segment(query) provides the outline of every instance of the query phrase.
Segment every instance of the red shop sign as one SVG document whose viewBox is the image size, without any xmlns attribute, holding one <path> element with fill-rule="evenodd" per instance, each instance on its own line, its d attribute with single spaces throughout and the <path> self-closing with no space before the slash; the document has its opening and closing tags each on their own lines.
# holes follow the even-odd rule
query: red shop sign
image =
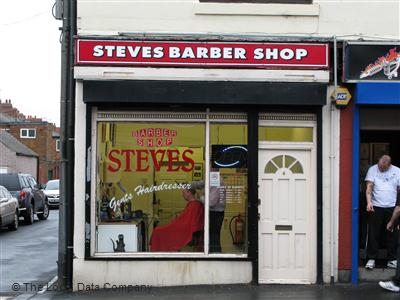
<svg viewBox="0 0 400 300">
<path fill-rule="evenodd" d="M 131 66 L 164 66 L 187 67 L 217 67 L 240 68 L 279 68 L 314 69 L 327 69 L 329 65 L 329 49 L 328 44 L 298 43 L 251 43 L 229 42 L 176 42 L 97 40 L 77 39 L 76 46 L 76 65 L 108 65 Z"/>
</svg>

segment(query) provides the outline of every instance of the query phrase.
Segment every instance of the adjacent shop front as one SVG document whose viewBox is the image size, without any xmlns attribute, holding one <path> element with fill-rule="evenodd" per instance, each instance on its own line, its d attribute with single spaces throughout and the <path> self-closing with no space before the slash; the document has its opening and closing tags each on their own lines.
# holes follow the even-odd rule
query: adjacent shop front
<svg viewBox="0 0 400 300">
<path fill-rule="evenodd" d="M 109 40 L 77 38 L 75 74 L 77 89 L 75 183 L 75 239 L 74 282 L 157 285 L 224 284 L 257 282 L 264 283 L 314 283 L 322 279 L 322 225 L 322 178 L 322 130 L 325 120 L 323 109 L 327 101 L 327 88 L 329 81 L 329 45 L 322 43 L 225 42 Z"/>
<path fill-rule="evenodd" d="M 344 48 L 344 79 L 350 85 L 354 84 L 354 103 L 342 120 L 346 120 L 341 129 L 352 134 L 352 140 L 346 140 L 344 135 L 341 141 L 344 153 L 349 154 L 345 159 L 348 164 L 352 166 L 352 170 L 347 177 L 352 176 L 351 195 L 352 202 L 351 206 L 352 246 L 352 281 L 367 280 L 369 274 L 365 272 L 363 267 L 365 263 L 368 238 L 367 229 L 368 218 L 366 208 L 365 190 L 366 186 L 364 180 L 369 167 L 377 163 L 379 157 L 384 154 L 391 155 L 393 165 L 400 166 L 399 150 L 400 124 L 398 117 L 400 113 L 400 79 L 398 75 L 400 64 L 400 44 L 385 42 L 348 42 Z M 384 263 L 386 256 L 385 247 L 379 250 L 378 265 L 382 259 L 382 267 L 386 267 Z M 343 198 L 350 197 L 349 190 Z M 343 218 L 350 220 L 350 214 Z"/>
</svg>

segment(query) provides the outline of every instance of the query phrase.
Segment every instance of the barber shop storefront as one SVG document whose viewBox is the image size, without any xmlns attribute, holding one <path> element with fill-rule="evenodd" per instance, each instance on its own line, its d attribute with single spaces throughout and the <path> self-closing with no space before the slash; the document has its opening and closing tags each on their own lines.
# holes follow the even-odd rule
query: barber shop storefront
<svg viewBox="0 0 400 300">
<path fill-rule="evenodd" d="M 341 135 L 342 152 L 345 156 L 344 161 L 340 161 L 349 172 L 340 180 L 353 183 L 343 190 L 341 199 L 351 199 L 351 214 L 341 216 L 347 224 L 352 223 L 351 244 L 351 278 L 353 282 L 370 280 L 374 278 L 373 272 L 380 272 L 381 276 L 389 278 L 391 274 L 386 267 L 387 255 L 385 244 L 386 240 L 382 238 L 378 256 L 376 260 L 376 270 L 366 271 L 364 267 L 366 260 L 366 250 L 368 242 L 368 216 L 366 210 L 366 202 L 365 193 L 366 189 L 365 178 L 369 167 L 377 163 L 379 158 L 385 154 L 391 156 L 393 166 L 400 166 L 400 78 L 399 74 L 400 60 L 400 44 L 383 42 L 350 42 L 345 45 L 344 60 L 344 80 L 354 87 L 354 103 L 341 117 L 342 126 L 341 130 L 347 132 L 352 136 L 352 140 L 346 139 L 347 134 Z"/>
<path fill-rule="evenodd" d="M 75 203 L 74 282 L 121 284 L 164 286 L 200 284 L 269 283 L 313 283 L 323 281 L 322 241 L 323 165 L 322 146 L 324 142 L 323 129 L 331 116 L 326 108 L 329 79 L 329 43 L 214 42 L 141 40 L 109 40 L 80 38 L 76 40 L 75 76 L 76 80 Z"/>
</svg>

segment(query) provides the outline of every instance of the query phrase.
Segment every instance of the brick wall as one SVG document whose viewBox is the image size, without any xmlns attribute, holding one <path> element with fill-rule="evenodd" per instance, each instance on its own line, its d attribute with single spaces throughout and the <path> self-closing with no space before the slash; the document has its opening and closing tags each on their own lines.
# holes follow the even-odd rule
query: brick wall
<svg viewBox="0 0 400 300">
<path fill-rule="evenodd" d="M 7 167 L 8 172 L 21 173 L 28 173 L 33 175 L 37 177 L 37 157 L 30 157 L 17 155 L 14 151 L 10 149 L 0 142 L 0 167 Z"/>
<path fill-rule="evenodd" d="M 56 140 L 53 136 L 53 134 L 56 130 L 56 126 L 53 124 L 41 121 L 43 122 L 26 122 L 14 124 L 0 124 L 0 128 L 8 129 L 8 132 L 39 155 L 39 173 L 37 179 L 39 183 L 45 183 L 50 179 L 59 178 L 59 152 L 56 151 Z M 31 129 L 36 129 L 36 138 L 21 138 L 20 133 L 22 128 Z M 49 178 L 51 174 L 51 172 L 53 177 Z"/>
<path fill-rule="evenodd" d="M 7 169 L 11 172 L 16 172 L 16 163 L 15 156 L 16 156 L 15 152 L 8 148 L 2 143 L 0 141 L 0 154 L 1 152 L 0 159 L 0 167 L 7 167 Z"/>
</svg>

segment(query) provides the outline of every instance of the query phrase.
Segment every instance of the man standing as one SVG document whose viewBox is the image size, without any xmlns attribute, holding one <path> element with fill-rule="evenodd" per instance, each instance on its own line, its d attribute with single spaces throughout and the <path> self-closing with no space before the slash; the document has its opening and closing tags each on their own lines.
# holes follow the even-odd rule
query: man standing
<svg viewBox="0 0 400 300">
<path fill-rule="evenodd" d="M 379 284 L 381 287 L 387 290 L 394 292 L 400 292 L 400 265 L 398 264 L 397 264 L 395 276 L 393 277 L 391 281 L 380 281 Z M 399 207 L 400 194 L 398 194 L 397 200 L 398 198 L 397 204 L 398 204 L 395 208 L 392 216 L 386 227 L 389 232 L 393 232 L 393 231 L 398 223 L 398 219 L 400 216 L 400 205 Z M 397 247 L 397 257 L 399 257 L 400 255 L 400 247 Z"/>
<path fill-rule="evenodd" d="M 209 197 L 209 253 L 221 253 L 222 249 L 220 240 L 221 238 L 221 228 L 223 223 L 226 199 L 225 189 L 221 186 L 210 186 Z M 196 189 L 204 189 L 205 185 L 205 181 L 195 181 L 191 183 L 192 187 Z M 200 201 L 204 202 L 204 197 L 200 197 Z"/>
<path fill-rule="evenodd" d="M 369 222 L 368 231 L 367 256 L 368 260 L 365 269 L 373 269 L 375 266 L 375 261 L 378 255 L 379 245 L 383 225 L 388 223 L 392 216 L 395 207 L 400 175 L 400 169 L 392 165 L 390 156 L 384 154 L 377 164 L 369 168 L 365 181 L 367 182 L 366 196 L 367 202 L 367 209 Z M 393 268 L 397 267 L 396 253 L 397 243 L 397 230 L 392 231 L 387 231 L 386 244 L 388 259 L 387 267 Z"/>
</svg>

